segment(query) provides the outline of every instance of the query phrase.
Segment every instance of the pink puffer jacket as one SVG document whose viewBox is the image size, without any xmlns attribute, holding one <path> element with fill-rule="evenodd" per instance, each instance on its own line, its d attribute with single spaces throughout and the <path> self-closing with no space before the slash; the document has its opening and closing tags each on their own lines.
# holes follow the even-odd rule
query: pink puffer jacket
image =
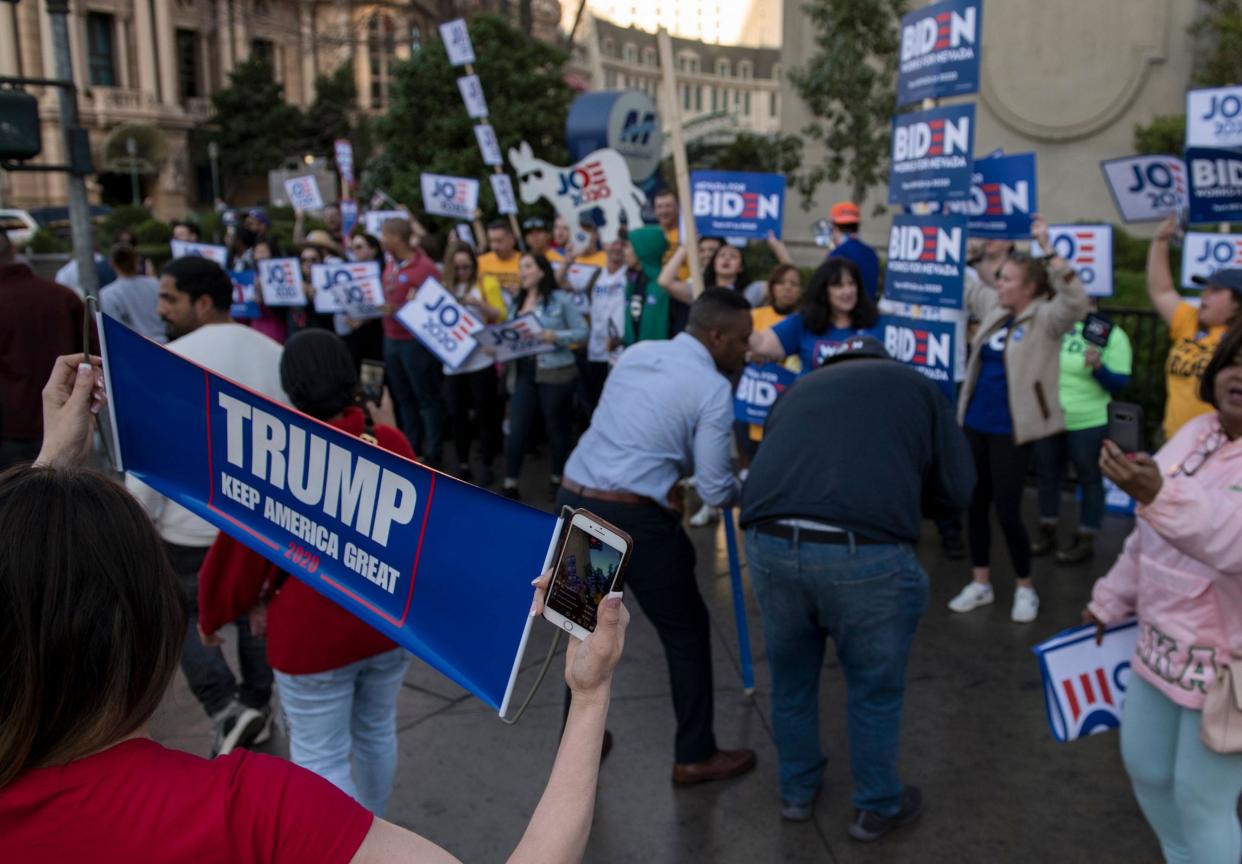
<svg viewBox="0 0 1242 864">
<path fill-rule="evenodd" d="M 1165 478 L 1160 492 L 1152 504 L 1139 507 L 1136 525 L 1115 565 L 1095 584 L 1089 610 L 1105 624 L 1137 613 L 1140 634 L 1132 669 L 1178 705 L 1201 711 L 1207 687 L 1216 680 L 1216 661 L 1229 659 L 1230 651 L 1242 656 L 1242 457 L 1242 439 L 1226 441 L 1189 478 L 1179 471 L 1182 464 L 1222 429 L 1216 414 L 1212 412 L 1189 421 L 1155 456 Z"/>
</svg>

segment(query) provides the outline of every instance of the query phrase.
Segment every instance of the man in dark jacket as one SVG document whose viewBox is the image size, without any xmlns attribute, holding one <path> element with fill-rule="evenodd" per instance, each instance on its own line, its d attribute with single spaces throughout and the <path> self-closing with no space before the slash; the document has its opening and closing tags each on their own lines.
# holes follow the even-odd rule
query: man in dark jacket
<svg viewBox="0 0 1242 864">
<path fill-rule="evenodd" d="M 896 767 L 907 662 L 914 633 L 928 603 L 928 580 L 912 548 L 920 533 L 920 519 L 962 510 L 969 501 L 975 478 L 969 450 L 950 405 L 934 384 L 914 369 L 892 361 L 874 337 L 851 338 L 819 369 L 799 380 L 774 405 L 743 491 L 741 514 L 751 579 L 760 607 L 772 680 L 772 709 L 784 819 L 799 821 L 810 819 L 825 763 L 818 732 L 818 686 L 827 635 L 833 638 L 847 684 L 850 750 L 856 817 L 848 832 L 855 840 L 872 841 L 919 816 L 922 796 L 916 787 L 902 785 Z"/>
<path fill-rule="evenodd" d="M 57 357 L 83 351 L 83 302 L 73 290 L 36 275 L 27 264 L 15 261 L 15 248 L 5 233 L 0 231 L 0 341 L 0 403 L 3 407 L 3 439 L 0 443 L 0 468 L 35 459 L 42 441 L 42 387 L 49 377 Z"/>
</svg>

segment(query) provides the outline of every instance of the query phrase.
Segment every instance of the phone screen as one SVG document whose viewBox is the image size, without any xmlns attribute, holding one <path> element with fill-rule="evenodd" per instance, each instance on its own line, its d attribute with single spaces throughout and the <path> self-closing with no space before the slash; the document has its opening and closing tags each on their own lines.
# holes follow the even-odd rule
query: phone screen
<svg viewBox="0 0 1242 864">
<path fill-rule="evenodd" d="M 612 547 L 571 521 L 568 527 L 568 534 L 554 574 L 547 601 L 548 607 L 583 628 L 593 632 L 595 628 L 597 607 L 607 594 L 613 590 L 623 555 L 622 550 Z"/>
<path fill-rule="evenodd" d="M 377 404 L 381 402 L 384 383 L 385 369 L 384 364 L 369 360 L 362 360 L 359 378 L 361 391 L 364 399 Z"/>
</svg>

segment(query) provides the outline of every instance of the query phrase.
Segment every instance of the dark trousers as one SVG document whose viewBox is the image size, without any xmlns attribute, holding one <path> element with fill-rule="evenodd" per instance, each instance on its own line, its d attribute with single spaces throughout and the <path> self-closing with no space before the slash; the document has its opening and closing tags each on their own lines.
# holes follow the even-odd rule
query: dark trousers
<svg viewBox="0 0 1242 864">
<path fill-rule="evenodd" d="M 561 476 L 570 452 L 574 404 L 579 385 L 577 377 L 564 383 L 537 383 L 534 358 L 520 358 L 517 362 L 515 389 L 511 400 L 509 436 L 505 451 L 505 478 L 519 480 L 525 454 L 530 446 L 537 415 L 542 414 L 551 452 L 550 474 Z"/>
<path fill-rule="evenodd" d="M 482 463 L 490 466 L 501 448 L 501 407 L 497 376 L 493 365 L 474 372 L 446 376 L 446 394 L 453 427 L 453 435 L 458 463 L 469 464 L 472 441 L 477 436 L 480 443 Z"/>
<path fill-rule="evenodd" d="M 556 507 L 585 508 L 630 534 L 634 543 L 631 561 L 623 577 L 622 589 L 635 600 L 657 630 L 666 654 L 676 719 L 675 758 L 676 763 L 696 763 L 706 760 L 717 751 L 713 728 L 713 687 L 710 634 L 708 613 L 695 581 L 695 550 L 681 526 L 680 516 L 656 506 L 601 501 L 572 494 L 563 488 L 557 494 Z"/>
<path fill-rule="evenodd" d="M 586 377 L 587 389 L 592 410 L 597 406 L 608 375 L 611 369 L 611 364 L 607 362 L 590 361 L 587 365 L 587 373 Z"/>
<path fill-rule="evenodd" d="M 401 340 L 385 339 L 384 350 L 387 382 L 398 410 L 403 429 L 416 453 L 427 462 L 437 466 L 441 460 L 446 411 L 442 394 L 443 364 L 438 358 L 415 339 Z"/>
<path fill-rule="evenodd" d="M 1099 465 L 1099 456 L 1107 431 L 1107 425 L 1085 429 L 1064 432 L 1038 440 L 1033 445 L 1033 454 L 1039 485 L 1039 507 L 1042 520 L 1055 523 L 1059 516 L 1061 500 L 1061 485 L 1067 458 L 1073 464 L 1082 495 L 1079 522 L 1079 530 L 1094 533 L 1101 527 L 1104 510 L 1104 491 L 1102 474 Z"/>
<path fill-rule="evenodd" d="M 382 361 L 384 357 L 383 349 L 384 337 L 381 321 L 377 319 L 367 321 L 346 335 L 342 337 L 350 351 L 356 369 L 360 369 L 362 360 Z"/>
<path fill-rule="evenodd" d="M 219 647 L 203 645 L 198 632 L 198 574 L 209 547 L 180 546 L 165 541 L 164 547 L 182 590 L 186 602 L 189 619 L 181 659 L 181 667 L 193 693 L 209 716 L 217 715 L 236 699 L 248 707 L 263 708 L 269 703 L 273 684 L 273 674 L 266 657 L 266 640 L 250 633 L 248 619 L 244 616 L 236 621 L 238 636 L 238 660 L 243 679 L 238 684 Z"/>
<path fill-rule="evenodd" d="M 994 505 L 1016 577 L 1025 578 L 1030 576 L 1031 553 L 1029 536 L 1021 518 L 1021 498 L 1031 452 L 1030 444 L 1016 445 L 1011 436 L 987 435 L 968 428 L 965 432 L 972 453 L 977 479 L 969 510 L 968 531 L 972 566 L 989 567 L 991 538 L 990 511 Z"/>
</svg>

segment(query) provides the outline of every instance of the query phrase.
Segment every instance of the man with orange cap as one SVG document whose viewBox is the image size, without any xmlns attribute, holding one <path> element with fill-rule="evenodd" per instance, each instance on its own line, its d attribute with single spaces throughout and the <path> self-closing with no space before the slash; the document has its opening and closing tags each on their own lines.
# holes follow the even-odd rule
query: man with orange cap
<svg viewBox="0 0 1242 864">
<path fill-rule="evenodd" d="M 879 269 L 879 261 L 876 252 L 857 237 L 860 226 L 860 209 L 857 204 L 847 201 L 835 203 L 830 211 L 832 248 L 829 257 L 845 258 L 855 263 L 859 269 L 862 281 L 862 287 L 872 300 L 876 300 Z"/>
</svg>

